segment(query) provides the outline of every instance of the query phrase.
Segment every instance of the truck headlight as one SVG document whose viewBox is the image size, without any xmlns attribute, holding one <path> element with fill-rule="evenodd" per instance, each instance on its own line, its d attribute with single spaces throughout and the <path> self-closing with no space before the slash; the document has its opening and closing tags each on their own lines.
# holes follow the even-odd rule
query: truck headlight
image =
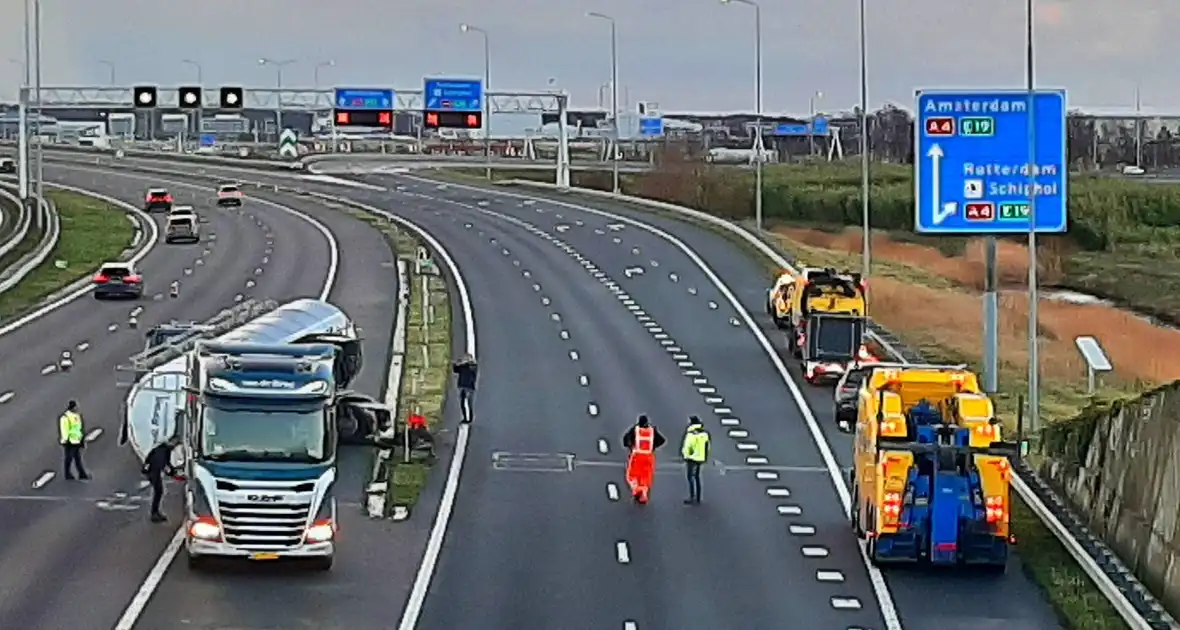
<svg viewBox="0 0 1180 630">
<path fill-rule="evenodd" d="M 221 529 L 218 523 L 211 517 L 201 517 L 193 521 L 189 529 L 189 534 L 194 538 L 210 541 L 221 540 Z"/>
<path fill-rule="evenodd" d="M 333 521 L 329 520 L 317 521 L 307 528 L 305 535 L 306 542 L 311 543 L 320 543 L 329 541 L 333 539 L 335 532 L 335 525 Z"/>
</svg>

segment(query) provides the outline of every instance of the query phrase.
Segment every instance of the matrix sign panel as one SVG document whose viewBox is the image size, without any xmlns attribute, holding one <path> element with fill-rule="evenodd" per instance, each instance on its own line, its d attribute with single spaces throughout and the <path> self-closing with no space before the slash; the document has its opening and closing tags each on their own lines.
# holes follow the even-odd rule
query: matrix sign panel
<svg viewBox="0 0 1180 630">
<path fill-rule="evenodd" d="M 917 93 L 915 133 L 915 224 L 918 232 L 938 234 L 993 234 L 1029 232 L 1033 221 L 1037 232 L 1056 233 L 1067 231 L 1066 95 L 1064 91 L 1036 91 L 1031 103 L 1027 91 L 929 91 Z M 1030 130 L 1033 146 L 1030 152 Z"/>
<path fill-rule="evenodd" d="M 484 105 L 483 84 L 478 80 L 454 79 L 428 79 L 424 80 L 424 103 L 423 114 L 425 126 L 429 128 L 450 128 L 473 129 L 482 127 L 482 112 Z"/>
<path fill-rule="evenodd" d="M 335 127 L 364 127 L 393 129 L 393 112 L 389 111 L 340 109 L 336 108 L 334 112 Z"/>
</svg>

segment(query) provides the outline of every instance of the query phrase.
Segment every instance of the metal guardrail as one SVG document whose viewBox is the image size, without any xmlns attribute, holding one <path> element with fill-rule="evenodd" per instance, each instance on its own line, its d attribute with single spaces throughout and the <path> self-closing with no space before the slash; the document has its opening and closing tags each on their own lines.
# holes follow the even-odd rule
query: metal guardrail
<svg viewBox="0 0 1180 630">
<path fill-rule="evenodd" d="M 0 295 L 11 290 L 47 259 L 57 245 L 60 235 L 60 219 L 54 203 L 39 198 L 38 203 L 46 219 L 40 240 L 34 249 L 24 255 L 9 267 L 0 272 Z M 24 226 L 19 235 L 19 239 L 5 244 L 9 252 L 27 236 L 29 227 L 33 222 L 33 213 L 22 211 Z M 0 184 L 0 187 L 11 189 L 16 188 L 6 184 Z"/>
<path fill-rule="evenodd" d="M 1014 466 L 1013 487 L 1030 508 L 1063 545 L 1130 627 L 1136 630 L 1177 630 L 1180 626 L 1147 589 L 1104 543 L 1095 536 L 1052 489 L 1022 461 Z M 583 188 L 562 188 L 552 184 L 522 180 L 507 180 L 500 184 L 580 194 L 651 208 L 690 218 L 725 230 L 740 239 L 781 268 L 796 274 L 798 261 L 791 261 L 760 237 L 738 225 L 703 212 L 663 202 Z M 926 363 L 920 354 L 904 346 L 896 336 L 874 323 L 870 323 L 868 338 L 899 363 Z"/>
<path fill-rule="evenodd" d="M 1180 626 L 1105 544 L 1093 536 L 1056 493 L 1025 465 L 1016 466 L 1013 487 L 1034 513 L 1061 542 L 1129 626 L 1135 630 L 1180 630 Z M 509 179 L 501 184 L 580 194 L 651 208 L 683 216 L 718 227 L 737 237 L 781 268 L 798 272 L 796 264 L 759 237 L 739 225 L 696 210 L 657 201 L 589 189 L 576 188 L 562 189 L 553 184 Z M 869 338 L 899 363 L 927 363 L 920 354 L 904 345 L 896 336 L 874 323 L 870 323 Z M 242 185 L 281 192 L 327 198 L 347 204 L 350 200 L 310 192 L 304 189 L 264 182 L 239 180 Z M 127 170 L 199 179 L 219 180 L 213 175 L 126 164 Z"/>
<path fill-rule="evenodd" d="M 11 235 L 0 244 L 0 257 L 6 256 L 24 240 L 32 223 L 32 216 L 19 198 L 14 194 L 4 189 L 0 189 L 0 196 L 18 209 L 16 217 L 16 225 L 12 228 Z"/>
</svg>

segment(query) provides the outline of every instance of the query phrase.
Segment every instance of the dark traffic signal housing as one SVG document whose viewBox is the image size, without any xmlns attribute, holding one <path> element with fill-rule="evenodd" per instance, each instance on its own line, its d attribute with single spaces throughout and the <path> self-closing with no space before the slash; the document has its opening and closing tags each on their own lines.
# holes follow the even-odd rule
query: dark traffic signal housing
<svg viewBox="0 0 1180 630">
<path fill-rule="evenodd" d="M 186 109 L 196 109 L 202 107 L 202 89 L 199 87 L 191 87 L 181 87 L 178 91 L 178 101 L 179 107 Z"/>
<path fill-rule="evenodd" d="M 157 88 L 153 86 L 135 86 L 133 90 L 134 107 L 139 108 L 153 108 L 157 107 L 158 101 L 158 95 Z"/>
<path fill-rule="evenodd" d="M 220 109 L 242 109 L 244 106 L 244 90 L 240 87 L 222 87 L 220 90 Z"/>
<path fill-rule="evenodd" d="M 482 112 L 470 112 L 450 110 L 425 110 L 423 114 L 424 126 L 430 129 L 479 129 L 483 126 Z"/>
</svg>

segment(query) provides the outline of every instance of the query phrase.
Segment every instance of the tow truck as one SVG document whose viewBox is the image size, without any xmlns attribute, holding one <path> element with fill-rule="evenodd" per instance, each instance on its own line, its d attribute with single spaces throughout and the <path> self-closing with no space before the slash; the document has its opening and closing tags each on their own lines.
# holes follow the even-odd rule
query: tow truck
<svg viewBox="0 0 1180 630">
<path fill-rule="evenodd" d="M 140 463 L 155 446 L 177 435 L 183 441 L 171 458 L 184 472 L 186 516 L 184 545 L 191 569 L 200 569 L 211 556 L 257 560 L 297 559 L 324 571 L 333 565 L 338 524 L 335 496 L 337 444 L 370 444 L 393 430 L 391 411 L 370 396 L 345 390 L 362 368 L 359 331 L 342 311 L 327 302 L 305 299 L 282 305 L 250 299 L 202 323 L 170 322 L 147 331 L 147 347 L 122 368 L 136 374 L 124 406 L 120 444 L 130 444 Z"/>
<path fill-rule="evenodd" d="M 809 384 L 816 385 L 835 383 L 843 376 L 850 365 L 855 365 L 861 358 L 860 354 L 863 349 L 865 319 L 860 316 L 842 314 L 814 313 L 806 320 L 805 329 L 811 333 L 802 336 L 806 345 L 801 349 L 801 359 L 804 378 Z"/>
<path fill-rule="evenodd" d="M 849 517 L 855 534 L 867 543 L 867 555 L 875 565 L 896 562 L 935 565 L 977 565 L 1002 572 L 1015 539 L 1010 530 L 1010 457 L 1016 455 L 1016 444 L 1001 441 L 1001 430 L 991 400 L 980 390 L 977 376 L 963 366 L 911 365 L 874 367 L 861 386 L 854 442 L 854 466 L 851 472 L 852 503 Z"/>
<path fill-rule="evenodd" d="M 816 314 L 846 315 L 864 318 L 866 307 L 864 292 L 864 285 L 861 275 L 856 273 L 837 273 L 834 268 L 819 268 L 809 267 L 796 274 L 790 271 L 782 272 L 767 293 L 767 311 L 777 327 L 785 331 L 788 347 L 796 358 L 804 359 L 804 349 L 808 347 L 808 324 L 811 317 Z M 859 360 L 869 355 L 862 344 L 852 358 Z"/>
</svg>

